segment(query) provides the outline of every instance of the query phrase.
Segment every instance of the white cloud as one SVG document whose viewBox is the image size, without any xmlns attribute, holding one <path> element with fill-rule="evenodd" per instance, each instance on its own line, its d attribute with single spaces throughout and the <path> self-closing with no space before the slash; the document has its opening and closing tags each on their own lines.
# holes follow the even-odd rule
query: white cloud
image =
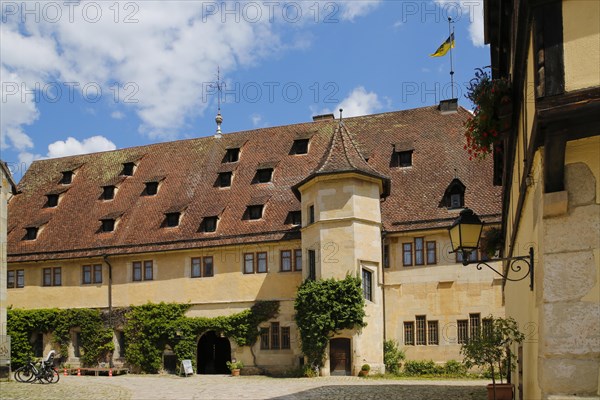
<svg viewBox="0 0 600 400">
<path fill-rule="evenodd" d="M 438 5 L 448 12 L 449 16 L 456 18 L 451 13 L 455 8 L 458 3 L 461 7 L 460 12 L 461 19 L 468 18 L 470 23 L 469 28 L 469 34 L 473 45 L 477 47 L 482 47 L 485 45 L 484 40 L 484 14 L 483 1 L 458 0 L 434 0 Z"/>
<path fill-rule="evenodd" d="M 252 114 L 250 118 L 251 118 L 253 126 L 256 127 L 260 125 L 262 121 L 262 116 L 259 114 Z"/>
<path fill-rule="evenodd" d="M 120 120 L 124 118 L 125 118 L 125 114 L 123 112 L 119 111 L 114 111 L 109 115 L 114 119 Z"/>
<path fill-rule="evenodd" d="M 382 109 L 383 107 L 376 93 L 372 92 L 367 92 L 365 88 L 361 86 L 354 89 L 346 98 L 342 100 L 338 107 L 336 107 L 334 112 L 326 108 L 322 110 L 319 114 L 325 114 L 332 113 L 337 114 L 339 108 L 343 108 L 343 117 L 351 117 L 371 114 Z M 314 115 L 314 109 L 310 109 L 312 110 Z"/>
<path fill-rule="evenodd" d="M 14 148 L 20 151 L 33 147 L 33 143 L 31 139 L 23 130 L 23 126 L 32 124 L 39 116 L 33 95 L 27 94 L 30 89 L 24 81 L 15 73 L 10 72 L 2 66 L 0 69 L 0 75 L 2 79 L 0 90 L 1 101 L 0 122 L 0 149 Z"/>
<path fill-rule="evenodd" d="M 396 29 L 398 29 L 404 25 L 404 24 L 405 23 L 400 20 L 397 21 L 393 24 L 393 28 Z"/>
<path fill-rule="evenodd" d="M 353 21 L 356 17 L 360 17 L 365 15 L 369 13 L 379 6 L 381 0 L 351 0 L 347 1 L 335 3 L 340 5 L 342 10 L 342 19 Z"/>
<path fill-rule="evenodd" d="M 48 145 L 48 151 L 47 158 L 55 158 L 83 154 L 105 151 L 115 150 L 116 146 L 113 142 L 102 136 L 94 136 L 80 141 L 72 137 L 68 137 L 64 142 L 60 140 Z"/>
</svg>

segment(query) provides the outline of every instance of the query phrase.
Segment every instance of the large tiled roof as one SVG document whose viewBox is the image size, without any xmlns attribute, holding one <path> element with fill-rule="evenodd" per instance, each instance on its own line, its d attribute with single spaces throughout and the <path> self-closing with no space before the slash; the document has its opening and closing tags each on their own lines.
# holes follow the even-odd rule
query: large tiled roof
<svg viewBox="0 0 600 400">
<path fill-rule="evenodd" d="M 96 256 L 107 254 L 122 254 L 283 240 L 300 237 L 299 228 L 289 224 L 288 212 L 300 210 L 300 205 L 291 188 L 327 164 L 322 161 L 339 155 L 329 153 L 339 121 L 323 120 L 312 122 L 226 134 L 221 138 L 209 137 L 156 144 L 100 153 L 37 161 L 32 164 L 18 186 L 20 193 L 9 202 L 8 252 L 9 262 Z M 481 162 L 469 161 L 463 147 L 462 125 L 469 113 L 463 109 L 454 114 L 442 115 L 434 106 L 345 119 L 344 124 L 352 134 L 352 144 L 369 163 L 351 158 L 355 168 L 369 169 L 391 179 L 390 195 L 381 202 L 384 230 L 391 232 L 447 227 L 457 214 L 438 205 L 450 183 L 456 176 L 466 185 L 465 204 L 489 222 L 498 221 L 500 209 L 500 188 L 492 186 L 492 159 Z M 413 167 L 401 168 L 390 166 L 394 146 L 411 146 L 413 150 Z M 275 166 L 271 183 L 252 183 L 257 167 L 267 165 Z M 108 215 L 121 215 L 115 232 L 99 234 L 100 220 Z M 311 137 L 308 155 L 289 155 L 294 139 Z M 247 205 L 265 204 L 263 219 L 254 221 L 243 220 Z M 204 217 L 220 215 L 218 230 L 213 233 L 202 233 L 199 228 Z M 163 228 L 164 213 L 183 210 L 180 226 L 174 228 Z M 234 171 L 231 188 L 214 187 L 218 172 Z M 116 184 L 119 188 L 113 201 L 101 201 L 102 186 Z M 142 196 L 146 181 L 162 179 L 156 196 Z M 222 163 L 226 149 L 240 147 L 240 160 L 235 163 Z M 28 227 L 43 225 L 37 240 L 22 240 Z M 133 177 L 119 176 L 125 162 L 135 162 L 137 166 Z M 60 204 L 54 208 L 44 208 L 49 193 L 60 193 Z M 62 171 L 76 170 L 71 185 L 60 185 Z"/>
</svg>

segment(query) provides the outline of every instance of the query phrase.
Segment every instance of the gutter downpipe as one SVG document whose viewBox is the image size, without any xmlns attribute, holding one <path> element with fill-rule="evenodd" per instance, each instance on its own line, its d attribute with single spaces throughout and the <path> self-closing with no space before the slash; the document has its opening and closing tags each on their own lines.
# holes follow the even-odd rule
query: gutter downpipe
<svg viewBox="0 0 600 400">
<path fill-rule="evenodd" d="M 109 327 L 113 330 L 112 311 L 112 265 L 108 259 L 108 255 L 104 254 L 103 257 L 104 262 L 108 265 L 108 270 L 109 274 L 108 279 L 108 307 L 109 313 L 108 317 L 109 323 Z M 109 364 L 111 368 L 114 367 L 112 353 L 109 360 Z"/>
</svg>

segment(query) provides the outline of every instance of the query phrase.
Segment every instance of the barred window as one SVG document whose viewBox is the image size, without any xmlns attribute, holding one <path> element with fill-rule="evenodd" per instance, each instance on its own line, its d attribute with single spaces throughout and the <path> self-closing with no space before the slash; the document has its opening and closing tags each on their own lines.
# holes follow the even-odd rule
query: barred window
<svg viewBox="0 0 600 400">
<path fill-rule="evenodd" d="M 404 322 L 404 344 L 407 345 L 414 345 L 414 322 L 412 321 L 406 321 L 408 322 Z"/>
<path fill-rule="evenodd" d="M 486 318 L 482 320 L 482 330 L 483 336 L 487 338 L 491 336 L 493 331 L 493 323 L 492 319 Z"/>
<path fill-rule="evenodd" d="M 438 325 L 438 321 L 427 321 L 427 325 L 428 343 L 430 345 L 438 345 L 439 343 Z"/>
<path fill-rule="evenodd" d="M 424 316 L 416 316 L 416 345 L 425 345 L 426 343 L 426 317 Z"/>
<path fill-rule="evenodd" d="M 290 328 L 288 327 L 282 327 L 281 330 L 281 349 L 290 349 Z"/>
<path fill-rule="evenodd" d="M 269 328 L 261 328 L 260 331 L 261 342 L 260 346 L 261 350 L 267 350 L 271 347 L 269 345 L 269 341 L 270 335 Z"/>
<path fill-rule="evenodd" d="M 279 322 L 272 322 L 271 325 L 271 349 L 279 349 L 280 345 L 280 337 L 279 326 Z"/>
<path fill-rule="evenodd" d="M 466 344 L 468 341 L 468 320 L 458 320 L 457 323 L 457 332 L 458 344 Z"/>
<path fill-rule="evenodd" d="M 469 314 L 469 322 L 470 328 L 469 337 L 471 338 L 479 336 L 481 332 L 481 325 L 480 314 Z"/>
<path fill-rule="evenodd" d="M 362 278 L 363 294 L 365 299 L 371 301 L 373 301 L 372 290 L 372 272 L 366 269 L 362 269 Z"/>
</svg>

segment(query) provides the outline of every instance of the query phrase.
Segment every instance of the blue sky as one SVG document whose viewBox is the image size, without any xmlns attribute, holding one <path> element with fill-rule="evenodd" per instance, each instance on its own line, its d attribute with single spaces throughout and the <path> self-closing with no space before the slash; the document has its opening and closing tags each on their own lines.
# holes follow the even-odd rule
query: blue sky
<svg viewBox="0 0 600 400">
<path fill-rule="evenodd" d="M 219 65 L 225 89 L 222 108 L 224 133 L 309 121 L 312 115 L 336 111 L 343 106 L 344 117 L 428 106 L 450 97 L 449 56 L 435 58 L 429 57 L 448 36 L 448 15 L 455 19 L 454 65 L 459 103 L 469 108 L 463 91 L 475 68 L 489 65 L 489 49 L 483 45 L 482 1 L 435 1 L 263 1 L 141 1 L 27 2 L 2 1 L 2 21 L 0 29 L 2 99 L 0 106 L 1 159 L 6 160 L 18 181 L 32 160 L 211 135 L 215 132 L 216 96 L 213 83 Z"/>
</svg>

